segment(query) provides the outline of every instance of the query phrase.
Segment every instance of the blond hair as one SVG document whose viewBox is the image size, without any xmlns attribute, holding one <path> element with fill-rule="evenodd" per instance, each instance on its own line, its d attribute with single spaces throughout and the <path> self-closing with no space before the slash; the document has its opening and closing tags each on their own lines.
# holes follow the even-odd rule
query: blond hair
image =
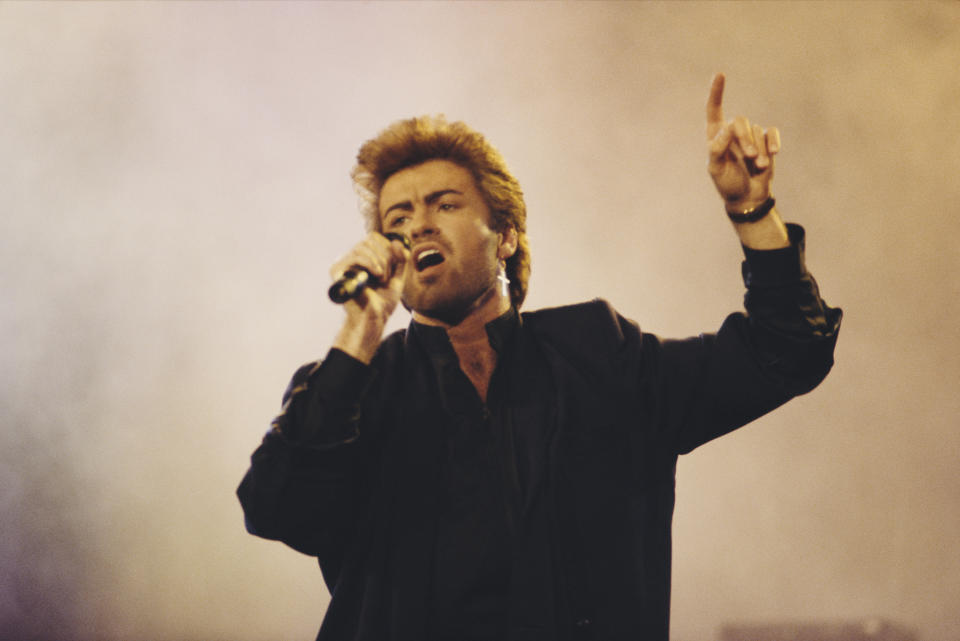
<svg viewBox="0 0 960 641">
<path fill-rule="evenodd" d="M 361 207 L 369 229 L 380 231 L 379 200 L 380 191 L 389 177 L 398 171 L 436 158 L 451 161 L 469 171 L 492 214 L 492 228 L 501 232 L 512 226 L 516 231 L 518 239 L 516 252 L 506 260 L 506 270 L 510 283 L 510 293 L 512 304 L 519 308 L 525 298 L 531 269 L 528 237 L 526 233 L 526 209 L 521 187 L 507 167 L 501 155 L 482 135 L 461 122 L 449 122 L 442 116 L 423 116 L 395 122 L 377 136 L 364 143 L 358 152 L 357 163 L 351 173 L 354 184 L 363 201 Z"/>
</svg>

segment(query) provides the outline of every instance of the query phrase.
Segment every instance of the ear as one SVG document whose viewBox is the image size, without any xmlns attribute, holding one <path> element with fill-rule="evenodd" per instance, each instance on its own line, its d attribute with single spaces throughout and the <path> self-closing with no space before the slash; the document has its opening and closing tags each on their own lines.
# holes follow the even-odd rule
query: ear
<svg viewBox="0 0 960 641">
<path fill-rule="evenodd" d="M 499 243 L 497 255 L 499 259 L 505 260 L 511 257 L 516 251 L 518 243 L 518 235 L 514 227 L 509 226 L 502 232 L 498 233 L 499 239 Z"/>
</svg>

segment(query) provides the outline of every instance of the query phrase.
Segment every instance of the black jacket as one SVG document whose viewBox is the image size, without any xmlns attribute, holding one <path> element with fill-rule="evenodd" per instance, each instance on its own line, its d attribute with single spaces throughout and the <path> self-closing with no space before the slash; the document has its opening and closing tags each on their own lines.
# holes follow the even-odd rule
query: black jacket
<svg viewBox="0 0 960 641">
<path fill-rule="evenodd" d="M 683 340 L 662 340 L 641 330 L 602 301 L 525 313 L 522 320 L 549 362 L 558 401 L 555 430 L 548 446 L 546 481 L 556 555 L 555 586 L 563 606 L 558 624 L 560 639 L 667 640 L 669 636 L 671 530 L 677 457 L 760 416 L 818 384 L 829 371 L 841 313 L 824 305 L 803 263 L 803 231 L 791 225 L 794 247 L 773 252 L 748 252 L 743 272 L 748 288 L 745 313 L 730 314 L 717 332 Z M 432 400 L 403 393 L 428 375 L 425 363 L 409 357 L 408 334 L 402 330 L 385 339 L 370 368 L 334 350 L 325 361 L 300 368 L 287 391 L 284 410 L 256 452 L 238 492 L 250 533 L 283 542 L 318 559 L 332 597 L 318 641 L 422 641 L 436 505 L 441 436 L 422 427 L 438 424 Z M 539 639 L 533 632 L 514 628 L 507 639 Z"/>
</svg>

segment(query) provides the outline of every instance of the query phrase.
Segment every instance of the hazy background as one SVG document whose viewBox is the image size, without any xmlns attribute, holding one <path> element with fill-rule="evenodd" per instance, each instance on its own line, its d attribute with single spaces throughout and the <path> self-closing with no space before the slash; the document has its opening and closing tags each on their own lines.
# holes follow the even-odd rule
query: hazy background
<svg viewBox="0 0 960 641">
<path fill-rule="evenodd" d="M 106 3 L 2 2 L 0 20 L 0 638 L 14 640 L 212 640 L 313 639 L 328 598 L 313 559 L 245 533 L 234 491 L 295 367 L 324 354 L 342 313 L 326 300 L 327 268 L 363 233 L 348 175 L 358 144 L 397 118 L 440 112 L 471 123 L 495 142 L 526 189 L 534 263 L 528 309 L 603 296 L 649 331 L 676 337 L 712 329 L 742 301 L 739 248 L 705 170 L 703 107 L 714 71 L 728 72 L 727 111 L 781 127 L 784 146 L 774 187 L 782 212 L 807 227 L 809 263 L 827 300 L 846 312 L 834 372 L 816 392 L 680 460 L 675 533 L 673 636 L 679 641 L 709 641 L 723 622 L 887 618 L 913 626 L 926 641 L 960 640 L 960 507 L 958 213 L 960 209 L 960 7 L 957 3 L 565 4 Z"/>
</svg>

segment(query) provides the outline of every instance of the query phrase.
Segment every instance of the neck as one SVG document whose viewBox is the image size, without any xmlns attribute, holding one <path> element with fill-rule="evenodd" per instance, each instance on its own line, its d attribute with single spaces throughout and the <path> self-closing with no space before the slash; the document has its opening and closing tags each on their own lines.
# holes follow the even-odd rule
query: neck
<svg viewBox="0 0 960 641">
<path fill-rule="evenodd" d="M 486 330 L 486 324 L 504 314 L 510 307 L 510 298 L 495 291 L 486 300 L 475 306 L 472 310 L 456 323 L 451 323 L 426 316 L 415 311 L 413 315 L 415 321 L 428 325 L 443 327 L 446 331 L 452 346 L 457 355 L 461 368 L 472 383 L 482 401 L 486 402 L 489 383 L 497 362 L 497 355 L 490 343 Z"/>
<path fill-rule="evenodd" d="M 413 311 L 413 318 L 416 322 L 426 325 L 441 327 L 445 329 L 453 345 L 475 343 L 479 341 L 487 341 L 486 324 L 507 312 L 510 308 L 511 304 L 509 296 L 505 296 L 493 288 L 464 314 L 454 319 L 433 317 L 417 311 Z"/>
</svg>

